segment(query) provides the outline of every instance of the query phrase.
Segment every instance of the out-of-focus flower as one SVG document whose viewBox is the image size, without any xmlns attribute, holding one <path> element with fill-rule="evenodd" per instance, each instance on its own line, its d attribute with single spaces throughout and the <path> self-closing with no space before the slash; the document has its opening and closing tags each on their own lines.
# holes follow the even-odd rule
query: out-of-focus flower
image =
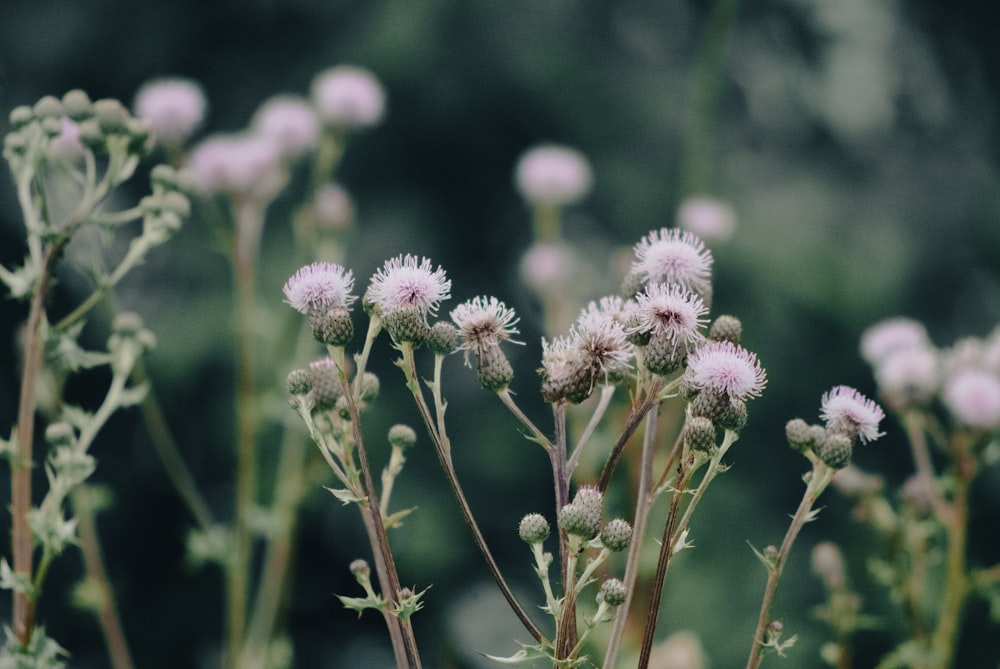
<svg viewBox="0 0 1000 669">
<path fill-rule="evenodd" d="M 317 224 L 321 227 L 332 229 L 344 229 L 350 224 L 353 214 L 353 205 L 350 195 L 343 187 L 335 183 L 328 183 L 318 189 L 313 200 L 313 209 Z"/>
<path fill-rule="evenodd" d="M 257 110 L 252 121 L 252 128 L 258 134 L 274 141 L 286 158 L 295 159 L 313 149 L 319 140 L 320 125 L 313 108 L 306 99 L 297 96 L 281 95 L 269 99 Z"/>
<path fill-rule="evenodd" d="M 525 283 L 536 291 L 543 294 L 563 288 L 573 278 L 578 262 L 571 250 L 565 245 L 560 243 L 540 242 L 532 245 L 522 258 L 520 266 L 520 274 Z"/>
<path fill-rule="evenodd" d="M 958 372 L 946 380 L 942 394 L 942 399 L 949 410 L 959 423 L 973 429 L 990 430 L 1000 427 L 1000 377 L 989 371 L 982 369 L 968 368 Z"/>
<path fill-rule="evenodd" d="M 223 193 L 263 200 L 273 198 L 284 186 L 287 180 L 287 173 L 280 148 L 274 141 L 261 136 L 245 134 L 231 135 L 217 135 L 207 138 L 196 146 L 189 155 L 187 164 L 202 190 L 209 193 Z"/>
<path fill-rule="evenodd" d="M 870 364 L 875 366 L 887 356 L 896 350 L 908 348 L 924 348 L 932 346 L 925 327 L 917 321 L 904 317 L 896 317 L 884 320 L 867 329 L 862 335 L 860 346 L 862 357 Z"/>
<path fill-rule="evenodd" d="M 678 227 L 683 230 L 693 233 L 703 240 L 710 243 L 721 243 L 730 240 L 735 233 L 737 221 L 735 212 L 729 204 L 719 199 L 703 196 L 693 196 L 683 200 L 677 210 L 675 220 Z"/>
<path fill-rule="evenodd" d="M 916 346 L 896 349 L 883 357 L 874 369 L 875 378 L 881 394 L 892 409 L 902 411 L 912 406 L 926 404 L 935 396 L 940 385 L 940 363 L 937 351 L 925 346 Z"/>
<path fill-rule="evenodd" d="M 169 145 L 183 144 L 190 137 L 203 121 L 207 105 L 205 96 L 199 84 L 189 79 L 177 78 L 163 78 L 149 81 L 138 90 L 133 106 L 136 116 L 148 123 L 157 141 Z"/>
<path fill-rule="evenodd" d="M 515 174 L 515 181 L 520 194 L 533 205 L 562 206 L 578 202 L 590 192 L 593 180 L 593 175 L 589 163 L 582 153 L 570 148 L 552 145 L 544 145 L 529 150 L 518 161 Z"/>
<path fill-rule="evenodd" d="M 311 89 L 311 97 L 320 118 L 323 122 L 341 129 L 350 130 L 373 126 L 380 122 L 385 112 L 385 93 L 381 84 L 374 74 L 368 70 L 357 66 L 341 65 L 322 71 L 314 78 Z"/>
</svg>

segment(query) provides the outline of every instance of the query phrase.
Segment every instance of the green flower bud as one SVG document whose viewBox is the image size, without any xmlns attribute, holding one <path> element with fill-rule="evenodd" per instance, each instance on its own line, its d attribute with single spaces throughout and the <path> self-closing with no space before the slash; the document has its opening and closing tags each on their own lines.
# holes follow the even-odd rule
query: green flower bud
<svg viewBox="0 0 1000 669">
<path fill-rule="evenodd" d="M 380 389 L 380 382 L 377 376 L 371 372 L 365 372 L 362 376 L 359 388 L 359 400 L 367 402 L 377 399 Z"/>
<path fill-rule="evenodd" d="M 342 397 L 342 388 L 338 371 L 329 357 L 311 363 L 309 370 L 313 386 L 311 392 L 316 411 L 328 411 L 335 408 L 338 400 Z"/>
<path fill-rule="evenodd" d="M 513 368 L 498 344 L 486 347 L 479 352 L 477 358 L 477 369 L 480 382 L 485 389 L 492 391 L 500 391 L 507 388 L 513 376 Z"/>
<path fill-rule="evenodd" d="M 10 124 L 14 130 L 20 130 L 32 122 L 36 118 L 30 106 L 20 105 L 11 110 L 9 117 Z"/>
<path fill-rule="evenodd" d="M 791 420 L 787 423 L 785 428 L 786 436 L 790 446 L 796 451 L 803 452 L 810 450 L 814 450 L 819 443 L 825 438 L 825 430 L 820 426 L 811 426 L 802 419 L 797 418 Z M 820 427 L 819 439 L 816 438 L 817 434 L 814 427 Z"/>
<path fill-rule="evenodd" d="M 815 447 L 814 451 L 821 460 L 830 467 L 836 469 L 841 469 L 847 466 L 850 462 L 853 449 L 853 440 L 843 433 L 831 432 L 826 435 L 826 438 Z"/>
<path fill-rule="evenodd" d="M 163 194 L 161 202 L 161 206 L 164 211 L 171 212 L 182 218 L 186 218 L 190 215 L 191 207 L 190 200 L 182 193 L 171 189 Z"/>
<path fill-rule="evenodd" d="M 294 369 L 288 375 L 286 379 L 286 388 L 291 395 L 298 396 L 308 394 L 313 386 L 313 376 L 308 369 Z"/>
<path fill-rule="evenodd" d="M 369 581 L 371 572 L 369 565 L 364 559 L 356 559 L 350 563 L 349 568 L 350 571 L 358 581 L 358 582 L 363 584 Z"/>
<path fill-rule="evenodd" d="M 78 137 L 83 145 L 92 151 L 97 152 L 106 150 L 105 138 L 95 118 L 91 118 L 78 123 Z"/>
<path fill-rule="evenodd" d="M 73 121 L 78 122 L 85 120 L 93 115 L 93 108 L 89 96 L 83 91 L 79 89 L 74 89 L 64 94 L 62 100 L 62 105 L 67 116 Z"/>
<path fill-rule="evenodd" d="M 76 438 L 75 432 L 70 424 L 63 421 L 50 424 L 46 429 L 45 434 L 46 441 L 53 447 L 72 445 Z"/>
<path fill-rule="evenodd" d="M 748 412 L 746 402 L 738 398 L 731 398 L 728 409 L 723 412 L 718 421 L 720 427 L 736 432 L 740 432 L 746 425 L 748 418 Z"/>
<path fill-rule="evenodd" d="M 439 355 L 447 355 L 455 351 L 458 344 L 459 334 L 457 329 L 452 323 L 445 321 L 437 321 L 431 328 L 427 340 L 427 344 L 431 351 Z"/>
<path fill-rule="evenodd" d="M 124 336 L 134 336 L 141 332 L 143 328 L 143 322 L 140 316 L 133 312 L 121 312 L 113 319 L 112 329 L 117 333 Z"/>
<path fill-rule="evenodd" d="M 623 519 L 619 518 L 610 521 L 603 527 L 600 533 L 601 542 L 604 547 L 613 552 L 620 552 L 626 550 L 632 541 L 633 529 L 630 523 Z"/>
<path fill-rule="evenodd" d="M 354 328 L 352 319 L 348 310 L 343 308 L 334 308 L 334 309 L 311 312 L 309 316 L 309 321 L 314 337 L 323 344 L 334 346 L 344 346 L 353 338 Z"/>
<path fill-rule="evenodd" d="M 411 343 L 416 347 L 424 343 L 429 335 L 430 329 L 422 312 L 415 308 L 401 308 L 383 316 L 383 325 L 395 343 Z"/>
<path fill-rule="evenodd" d="M 559 515 L 559 526 L 567 532 L 590 540 L 598 536 L 602 516 L 603 494 L 594 486 L 581 486 L 574 497 L 573 502 L 563 507 Z"/>
<path fill-rule="evenodd" d="M 694 416 L 687 420 L 684 428 L 683 437 L 686 445 L 693 450 L 708 452 L 714 448 L 716 443 L 716 429 L 714 423 L 708 418 L 701 416 Z"/>
<path fill-rule="evenodd" d="M 650 372 L 660 375 L 668 375 L 681 367 L 687 356 L 687 349 L 673 337 L 653 334 L 643 350 L 645 365 Z"/>
<path fill-rule="evenodd" d="M 527 543 L 532 544 L 539 544 L 544 542 L 548 537 L 550 533 L 550 527 L 549 522 L 540 514 L 536 513 L 532 513 L 524 516 L 520 522 L 518 530 L 520 538 Z"/>
<path fill-rule="evenodd" d="M 122 104 L 118 100 L 112 99 L 101 99 L 93 103 L 94 116 L 102 133 L 107 134 L 125 134 L 127 131 L 127 123 L 129 119 L 129 114 Z"/>
<path fill-rule="evenodd" d="M 417 434 L 410 426 L 402 424 L 396 424 L 391 427 L 388 433 L 388 441 L 392 446 L 404 450 L 413 446 L 417 440 Z"/>
<path fill-rule="evenodd" d="M 711 326 L 708 338 L 717 341 L 729 341 L 736 345 L 740 344 L 742 329 L 741 321 L 737 317 L 729 315 L 720 315 L 715 320 Z"/>
<path fill-rule="evenodd" d="M 709 388 L 705 388 L 699 392 L 695 398 L 691 401 L 690 406 L 691 414 L 695 416 L 703 416 L 715 422 L 719 421 L 724 414 L 730 409 L 729 397 L 724 392 Z"/>
<path fill-rule="evenodd" d="M 605 603 L 613 607 L 621 606 L 627 600 L 627 590 L 625 584 L 620 580 L 616 578 L 609 578 L 603 582 L 597 596 L 597 603 Z"/>
<path fill-rule="evenodd" d="M 627 299 L 632 299 L 645 289 L 646 280 L 642 273 L 630 271 L 624 278 L 621 289 L 622 296 Z"/>
<path fill-rule="evenodd" d="M 33 108 L 34 116 L 40 120 L 51 118 L 60 119 L 64 114 L 63 106 L 59 99 L 51 95 L 43 97 L 36 102 Z"/>
</svg>

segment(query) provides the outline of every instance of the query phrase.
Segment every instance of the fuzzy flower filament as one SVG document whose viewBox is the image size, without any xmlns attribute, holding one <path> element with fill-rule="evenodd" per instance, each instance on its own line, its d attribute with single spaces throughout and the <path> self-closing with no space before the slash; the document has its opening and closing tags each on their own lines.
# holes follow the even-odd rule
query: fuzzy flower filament
<svg viewBox="0 0 1000 669">
<path fill-rule="evenodd" d="M 821 401 L 821 416 L 826 423 L 828 433 L 842 433 L 852 439 L 856 437 L 863 443 L 874 441 L 885 433 L 879 431 L 879 424 L 884 417 L 884 412 L 880 406 L 851 387 L 840 385 L 824 394 Z"/>
<path fill-rule="evenodd" d="M 648 233 L 635 247 L 635 259 L 631 271 L 646 283 L 677 283 L 705 298 L 711 290 L 710 282 L 713 257 L 700 238 L 689 232 L 676 229 L 663 229 Z"/>
<path fill-rule="evenodd" d="M 434 269 L 430 260 L 408 254 L 389 259 L 372 277 L 365 299 L 366 304 L 381 318 L 386 328 L 395 341 L 423 342 L 429 331 L 427 316 L 436 314 L 440 301 L 450 298 L 451 282 L 441 267 Z"/>
<path fill-rule="evenodd" d="M 691 387 L 700 391 L 709 390 L 724 394 L 730 398 L 744 400 L 760 396 L 766 385 L 766 374 L 755 354 L 729 341 L 710 341 L 689 356 L 687 363 L 686 380 Z"/>
<path fill-rule="evenodd" d="M 451 317 L 457 328 L 460 343 L 458 348 L 465 351 L 467 365 L 469 362 L 468 355 L 470 351 L 476 355 L 479 378 L 484 387 L 490 390 L 502 390 L 508 386 L 513 376 L 513 369 L 500 347 L 500 341 L 513 341 L 510 336 L 519 332 L 514 326 L 518 320 L 515 312 L 495 297 L 480 296 L 461 304 L 451 312 Z"/>
</svg>

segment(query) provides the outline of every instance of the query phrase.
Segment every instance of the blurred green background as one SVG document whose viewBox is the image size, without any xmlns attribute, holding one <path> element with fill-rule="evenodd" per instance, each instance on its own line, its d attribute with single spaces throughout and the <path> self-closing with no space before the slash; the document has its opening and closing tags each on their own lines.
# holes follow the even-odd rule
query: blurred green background
<svg viewBox="0 0 1000 669">
<path fill-rule="evenodd" d="M 339 174 L 358 207 L 346 262 L 362 285 L 384 259 L 403 252 L 427 255 L 448 270 L 455 303 L 482 293 L 494 294 L 518 310 L 524 346 L 514 351 L 514 391 L 540 422 L 547 419 L 538 391 L 540 313 L 516 269 L 531 240 L 530 214 L 512 186 L 513 165 L 524 150 L 542 141 L 574 145 L 592 160 L 596 185 L 589 199 L 568 211 L 564 234 L 594 260 L 594 298 L 616 289 L 615 249 L 627 249 L 651 229 L 669 225 L 683 195 L 703 191 L 731 202 L 740 220 L 735 239 L 716 248 L 714 312 L 743 318 L 746 346 L 757 352 L 770 377 L 766 394 L 751 404 L 750 424 L 729 459 L 734 466 L 712 489 L 691 530 L 696 550 L 681 555 L 668 577 L 661 630 L 693 629 L 701 636 L 714 667 L 743 666 L 766 576 L 747 546 L 778 542 L 800 495 L 805 462 L 784 445 L 783 424 L 792 417 L 816 420 L 821 393 L 842 382 L 873 394 L 870 372 L 856 353 L 860 332 L 884 316 L 908 315 L 924 322 L 937 345 L 987 332 L 1000 321 L 999 44 L 994 3 L 872 0 L 634 0 L 387 1 L 5 0 L 0 8 L 0 109 L 4 110 L 74 88 L 130 103 L 137 88 L 152 76 L 183 75 L 203 84 L 211 104 L 204 132 L 240 130 L 263 101 L 279 92 L 306 93 L 315 73 L 344 62 L 371 68 L 389 92 L 385 123 L 352 141 Z M 106 553 L 137 664 L 144 669 L 197 666 L 211 656 L 222 630 L 219 572 L 185 565 L 183 540 L 190 526 L 135 415 L 121 414 L 97 444 L 98 479 L 116 492 L 116 508 L 100 518 Z M 232 482 L 231 282 L 225 260 L 196 218 L 117 293 L 120 304 L 140 312 L 160 338 L 149 367 L 182 449 L 218 513 L 227 514 Z M 496 598 L 427 443 L 421 440 L 399 485 L 396 503 L 420 507 L 395 536 L 403 583 L 432 587 L 415 625 L 429 667 L 487 667 L 475 652 L 513 653 L 511 638 L 528 640 Z M 516 522 L 528 511 L 552 512 L 547 457 L 519 436 L 513 421 L 454 355 L 446 369 L 457 466 L 501 563 L 529 597 L 537 596 L 527 550 L 515 536 Z M 381 667 L 392 662 L 381 621 L 344 611 L 332 594 L 355 594 L 346 564 L 367 551 L 358 516 L 318 489 L 305 500 L 287 621 L 300 667 Z M 784 666 L 816 666 L 825 628 L 810 614 L 823 592 L 808 568 L 809 548 L 832 536 L 850 552 L 851 576 L 874 612 L 887 598 L 865 575 L 863 551 L 871 538 L 850 521 L 850 505 L 831 491 L 820 521 L 805 528 L 781 584 L 775 612 L 801 639 Z M 107 667 L 96 624 L 67 606 L 68 588 L 81 572 L 76 554 L 57 563 L 40 612 L 50 633 L 73 652 L 72 667 Z M 272 207 L 262 251 L 261 294 L 280 302 L 282 283 L 295 269 L 289 253 L 292 195 Z M 994 466 L 977 481 L 971 559 L 985 565 L 999 561 L 1000 474 Z M 14 332 L 26 309 L 8 300 L 0 304 L 0 426 L 14 421 L 17 392 Z M 383 342 L 375 367 L 383 382 L 378 414 L 369 420 L 373 435 L 398 420 L 418 424 Z M 856 454 L 856 463 L 899 483 L 911 469 L 899 427 L 889 418 L 886 438 Z M 970 609 L 958 667 L 995 667 L 1000 658 L 978 603 Z M 0 258 L 8 268 L 22 258 L 23 233 L 9 177 L 0 180 Z M 893 616 L 857 639 L 858 667 L 870 666 L 892 645 Z M 79 271 L 61 276 L 61 289 L 82 294 Z M 107 335 L 95 324 L 95 346 Z"/>
</svg>

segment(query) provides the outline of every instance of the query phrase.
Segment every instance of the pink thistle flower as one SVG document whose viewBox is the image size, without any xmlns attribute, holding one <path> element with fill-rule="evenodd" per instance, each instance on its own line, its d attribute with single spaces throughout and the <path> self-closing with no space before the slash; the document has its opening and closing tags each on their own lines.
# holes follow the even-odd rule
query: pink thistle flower
<svg viewBox="0 0 1000 669">
<path fill-rule="evenodd" d="M 598 369 L 605 375 L 623 372 L 630 367 L 630 361 L 633 354 L 633 347 L 628 341 L 624 326 L 609 313 L 588 308 L 580 316 L 570 330 L 570 339 L 587 363 Z M 590 307 L 596 307 L 593 302 Z"/>
<path fill-rule="evenodd" d="M 967 368 L 957 373 L 946 382 L 942 395 L 944 403 L 959 423 L 975 429 L 990 430 L 1000 427 L 1000 377 L 986 370 Z"/>
<path fill-rule="evenodd" d="M 440 301 L 450 298 L 451 281 L 447 279 L 443 268 L 432 269 L 431 260 L 407 254 L 398 256 L 385 262 L 384 266 L 373 275 L 366 297 L 367 301 L 375 307 L 383 318 L 387 315 L 405 309 L 414 310 L 424 317 L 429 313 L 435 315 Z"/>
<path fill-rule="evenodd" d="M 851 387 L 840 385 L 824 394 L 821 401 L 821 416 L 826 423 L 828 430 L 844 432 L 852 438 L 858 436 L 862 443 L 873 441 L 885 434 L 878 431 L 879 424 L 885 414 L 880 406 Z"/>
<path fill-rule="evenodd" d="M 195 81 L 179 78 L 163 78 L 149 81 L 138 90 L 133 106 L 137 117 L 148 123 L 157 141 L 166 144 L 181 144 L 189 138 L 201 123 L 205 115 L 207 105 L 205 96 L 200 86 Z"/>
<path fill-rule="evenodd" d="M 510 336 L 519 332 L 514 326 L 519 320 L 514 311 L 495 297 L 479 296 L 465 302 L 453 309 L 450 315 L 458 330 L 461 341 L 458 349 L 466 351 L 466 363 L 469 351 L 479 354 L 486 348 L 498 345 L 502 341 L 513 341 Z"/>
<path fill-rule="evenodd" d="M 318 313 L 338 308 L 348 308 L 357 297 L 350 294 L 354 281 L 352 272 L 338 265 L 324 262 L 316 262 L 299 269 L 285 284 L 283 290 L 287 303 L 302 314 Z"/>
<path fill-rule="evenodd" d="M 287 174 L 278 145 L 272 140 L 256 135 L 215 135 L 200 142 L 192 151 L 187 160 L 187 165 L 194 174 L 198 184 L 206 193 L 223 193 L 266 201 L 274 197 L 287 182 Z"/>
<path fill-rule="evenodd" d="M 676 229 L 663 229 L 649 233 L 635 247 L 635 260 L 632 265 L 632 272 L 636 273 L 649 283 L 676 283 L 702 295 L 706 294 L 710 289 L 710 281 L 713 257 L 700 238 L 689 232 Z"/>
<path fill-rule="evenodd" d="M 871 365 L 876 365 L 890 354 L 901 349 L 930 347 L 931 343 L 924 326 L 916 320 L 904 317 L 897 317 L 884 320 L 868 328 L 862 335 L 860 344 L 861 356 Z"/>
<path fill-rule="evenodd" d="M 333 126 L 349 130 L 376 125 L 383 118 L 385 107 L 385 93 L 381 84 L 372 72 L 361 67 L 342 65 L 322 71 L 314 78 L 311 89 L 311 97 L 322 121 Z"/>
<path fill-rule="evenodd" d="M 724 201 L 709 197 L 701 196 L 695 196 L 688 198 L 681 202 L 676 214 L 676 221 L 679 228 L 688 231 L 709 242 L 726 242 L 734 235 L 736 227 L 736 216 L 731 206 Z"/>
<path fill-rule="evenodd" d="M 636 296 L 636 305 L 631 316 L 634 323 L 628 332 L 665 337 L 675 345 L 684 344 L 691 348 L 705 338 L 698 329 L 707 323 L 707 309 L 700 297 L 678 284 L 651 283 L 644 291 Z"/>
<path fill-rule="evenodd" d="M 252 126 L 255 132 L 274 141 L 285 157 L 292 159 L 298 158 L 314 148 L 318 142 L 320 131 L 319 121 L 312 107 L 305 98 L 289 95 L 280 95 L 267 100 L 256 112 L 252 121 Z"/>
<path fill-rule="evenodd" d="M 711 341 L 698 349 L 688 357 L 685 376 L 690 387 L 701 390 L 708 389 L 724 393 L 730 398 L 745 400 L 752 397 L 760 396 L 766 384 L 766 375 L 755 354 L 729 341 Z"/>
<path fill-rule="evenodd" d="M 903 410 L 915 404 L 924 404 L 930 401 L 937 392 L 940 385 L 941 367 L 938 351 L 926 346 L 916 346 L 894 350 L 882 358 L 874 368 L 874 374 L 880 393 L 890 407 L 895 410 Z"/>
<path fill-rule="evenodd" d="M 593 180 L 592 170 L 587 160 L 582 153 L 566 147 L 551 145 L 535 147 L 523 154 L 516 167 L 515 180 L 518 190 L 530 204 L 560 206 L 578 202 L 590 192 Z"/>
</svg>

